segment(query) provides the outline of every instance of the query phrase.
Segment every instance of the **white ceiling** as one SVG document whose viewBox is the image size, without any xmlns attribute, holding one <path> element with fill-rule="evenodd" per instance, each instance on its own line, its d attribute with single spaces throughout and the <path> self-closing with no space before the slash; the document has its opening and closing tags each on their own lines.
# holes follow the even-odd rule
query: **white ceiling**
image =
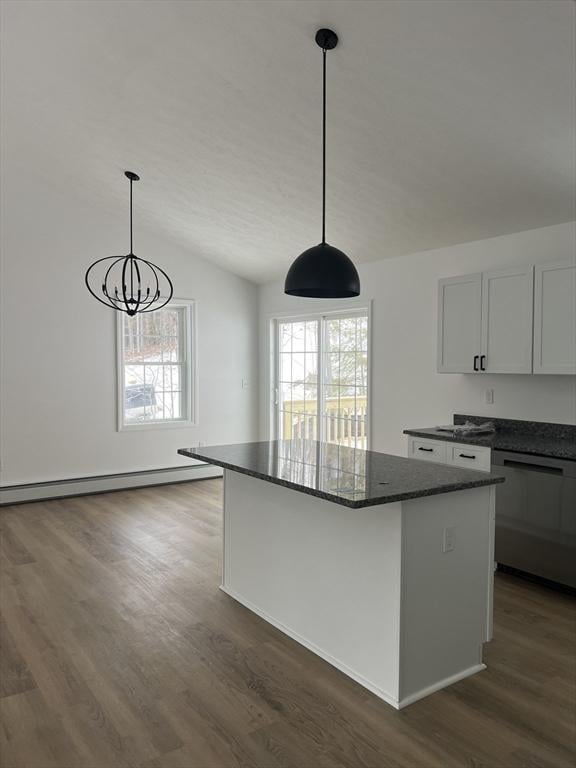
<svg viewBox="0 0 576 768">
<path fill-rule="evenodd" d="M 318 26 L 332 26 L 342 41 L 328 59 L 328 240 L 358 261 L 372 260 L 559 223 L 573 218 L 574 140 L 574 4 L 569 0 L 522 0 L 244 1 L 27 1 L 3 2 L 3 135 L 6 161 L 34 171 L 91 204 L 125 212 L 127 188 L 120 171 L 133 168 L 144 178 L 137 189 L 137 220 L 228 269 L 260 283 L 282 275 L 295 256 L 320 240 L 321 54 L 313 39 Z M 160 263 L 162 255 L 139 253 Z"/>
</svg>

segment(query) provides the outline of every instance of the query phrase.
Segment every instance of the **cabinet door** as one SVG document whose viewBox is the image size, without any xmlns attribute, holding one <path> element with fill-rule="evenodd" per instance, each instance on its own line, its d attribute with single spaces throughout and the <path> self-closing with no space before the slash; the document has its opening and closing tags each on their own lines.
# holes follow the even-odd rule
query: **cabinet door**
<svg viewBox="0 0 576 768">
<path fill-rule="evenodd" d="M 555 374 L 576 374 L 576 263 L 555 263 L 535 267 L 534 314 L 534 373 Z"/>
<path fill-rule="evenodd" d="M 482 369 L 490 373 L 532 373 L 533 287 L 533 266 L 526 266 L 482 273 Z"/>
<path fill-rule="evenodd" d="M 481 321 L 481 298 L 482 278 L 480 273 L 439 280 L 438 306 L 438 334 L 437 371 L 443 373 L 467 373 L 474 372 L 474 358 L 480 355 Z"/>
</svg>

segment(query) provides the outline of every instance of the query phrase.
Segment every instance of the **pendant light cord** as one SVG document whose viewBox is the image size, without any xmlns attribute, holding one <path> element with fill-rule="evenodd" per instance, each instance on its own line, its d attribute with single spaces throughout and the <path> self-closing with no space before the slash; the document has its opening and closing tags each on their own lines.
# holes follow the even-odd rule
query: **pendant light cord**
<svg viewBox="0 0 576 768">
<path fill-rule="evenodd" d="M 133 255 L 133 181 L 134 180 L 130 179 L 130 254 Z"/>
<path fill-rule="evenodd" d="M 323 130 L 323 158 L 322 181 L 322 244 L 325 244 L 325 221 L 326 199 L 326 49 L 323 47 Z"/>
</svg>

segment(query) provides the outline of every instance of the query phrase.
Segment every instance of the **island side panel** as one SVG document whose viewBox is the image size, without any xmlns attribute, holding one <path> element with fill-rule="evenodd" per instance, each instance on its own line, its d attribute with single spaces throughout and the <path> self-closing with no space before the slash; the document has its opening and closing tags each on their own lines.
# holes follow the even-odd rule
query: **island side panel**
<svg viewBox="0 0 576 768">
<path fill-rule="evenodd" d="M 353 509 L 231 471 L 225 471 L 224 545 L 224 591 L 393 705 L 398 707 L 401 540 L 401 505 L 397 503 Z"/>
<path fill-rule="evenodd" d="M 493 488 L 482 487 L 403 502 L 402 532 L 403 536 L 401 655 L 400 689 L 402 706 L 451 683 L 482 670 L 482 645 L 489 633 L 487 622 L 491 609 L 493 570 Z"/>
</svg>

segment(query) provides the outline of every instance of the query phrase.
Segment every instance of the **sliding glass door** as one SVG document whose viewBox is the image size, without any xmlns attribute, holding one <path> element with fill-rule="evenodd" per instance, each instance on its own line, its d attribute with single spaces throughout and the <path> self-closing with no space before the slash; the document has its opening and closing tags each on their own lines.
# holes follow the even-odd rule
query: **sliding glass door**
<svg viewBox="0 0 576 768">
<path fill-rule="evenodd" d="M 317 439 L 352 447 L 368 448 L 368 316 L 366 311 L 336 314 L 316 315 L 295 319 L 276 320 L 275 409 L 275 434 L 281 439 Z"/>
</svg>

